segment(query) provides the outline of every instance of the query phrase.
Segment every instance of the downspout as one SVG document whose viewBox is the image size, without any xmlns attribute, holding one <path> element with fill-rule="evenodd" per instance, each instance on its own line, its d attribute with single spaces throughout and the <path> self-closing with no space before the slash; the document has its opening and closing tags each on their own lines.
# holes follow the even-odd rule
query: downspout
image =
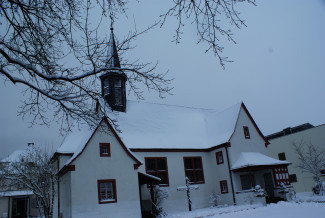
<svg viewBox="0 0 325 218">
<path fill-rule="evenodd" d="M 12 217 L 11 216 L 10 211 L 11 213 L 10 207 L 11 209 L 11 198 L 9 195 L 8 200 L 9 200 L 8 205 L 8 218 Z"/>
<path fill-rule="evenodd" d="M 234 188 L 233 184 L 232 173 L 230 169 L 230 165 L 228 151 L 228 145 L 226 146 L 225 147 L 227 159 L 227 161 L 229 173 L 231 183 L 232 193 L 234 205 L 236 205 L 236 201 L 235 197 Z M 230 145 L 230 142 L 229 143 Z"/>
<path fill-rule="evenodd" d="M 59 183 L 60 178 L 61 177 L 57 176 L 57 185 L 58 199 L 58 218 L 60 218 L 60 181 Z M 57 158 L 57 169 L 59 172 L 60 161 L 59 163 L 59 158 Z"/>
</svg>

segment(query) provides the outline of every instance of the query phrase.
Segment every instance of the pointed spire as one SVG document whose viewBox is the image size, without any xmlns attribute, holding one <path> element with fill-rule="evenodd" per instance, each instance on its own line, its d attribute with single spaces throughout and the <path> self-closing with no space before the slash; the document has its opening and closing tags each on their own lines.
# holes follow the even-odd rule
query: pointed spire
<svg viewBox="0 0 325 218">
<path fill-rule="evenodd" d="M 109 40 L 107 56 L 107 62 L 105 66 L 109 68 L 121 68 L 119 59 L 117 50 L 115 41 L 114 36 L 113 29 L 112 25 L 110 29 L 111 31 L 110 40 Z"/>
</svg>

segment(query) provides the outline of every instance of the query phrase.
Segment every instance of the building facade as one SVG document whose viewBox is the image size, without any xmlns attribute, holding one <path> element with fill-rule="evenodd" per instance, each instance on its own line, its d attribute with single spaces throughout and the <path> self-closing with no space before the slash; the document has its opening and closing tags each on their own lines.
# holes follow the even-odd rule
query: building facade
<svg viewBox="0 0 325 218">
<path fill-rule="evenodd" d="M 322 149 L 325 149 L 325 125 L 320 125 L 315 127 L 308 123 L 291 128 L 287 128 L 282 131 L 272 134 L 267 137 L 271 143 L 268 148 L 270 156 L 277 159 L 282 160 L 287 160 L 293 164 L 288 167 L 290 174 L 290 181 L 296 192 L 311 192 L 313 187 L 315 184 L 315 180 L 313 177 L 313 175 L 307 172 L 304 172 L 300 169 L 296 167 L 299 162 L 298 156 L 295 150 L 293 145 L 294 143 L 299 144 L 301 143 L 304 148 L 307 142 L 308 145 L 310 143 Z M 324 175 L 322 179 L 325 179 Z"/>
</svg>

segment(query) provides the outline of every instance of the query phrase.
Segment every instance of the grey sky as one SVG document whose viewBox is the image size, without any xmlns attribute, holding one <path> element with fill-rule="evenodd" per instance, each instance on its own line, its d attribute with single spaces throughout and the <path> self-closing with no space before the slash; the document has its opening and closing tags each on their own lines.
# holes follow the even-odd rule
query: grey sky
<svg viewBox="0 0 325 218">
<path fill-rule="evenodd" d="M 258 7 L 246 5 L 240 9 L 248 27 L 235 32 L 236 45 L 224 40 L 225 54 L 235 63 L 228 63 L 224 72 L 220 67 L 216 58 L 210 53 L 204 54 L 206 45 L 202 44 L 196 45 L 197 37 L 193 26 L 186 27 L 180 44 L 176 45 L 172 41 L 174 22 L 171 18 L 165 27 L 155 29 L 136 41 L 137 48 L 131 54 L 146 61 L 159 61 L 159 70 L 169 70 L 170 77 L 175 77 L 173 95 L 161 100 L 153 93 L 146 95 L 146 101 L 194 107 L 224 109 L 240 101 L 244 102 L 261 130 L 266 135 L 280 130 L 289 126 L 293 126 L 308 122 L 317 125 L 325 123 L 325 30 L 324 26 L 325 16 L 325 3 L 321 0 L 267 0 L 257 1 Z M 17 116 L 17 110 L 22 97 L 21 91 L 9 83 L 5 86 L 0 82 L 0 98 L 1 102 L 0 125 L 0 159 L 15 150 L 27 146 L 27 142 L 35 142 L 39 144 L 56 147 L 62 139 L 59 135 L 55 124 L 50 128 L 36 126 L 28 129 L 28 119 L 24 120 Z M 138 30 L 150 24 L 153 19 L 163 12 L 162 8 L 167 8 L 167 1 L 155 0 L 146 0 L 139 3 L 132 1 L 129 5 L 134 15 L 130 14 L 129 19 L 121 18 L 115 24 L 115 33 L 117 38 L 123 38 L 133 23 L 133 16 L 136 21 Z M 129 99 L 135 99 L 132 95 Z"/>
</svg>

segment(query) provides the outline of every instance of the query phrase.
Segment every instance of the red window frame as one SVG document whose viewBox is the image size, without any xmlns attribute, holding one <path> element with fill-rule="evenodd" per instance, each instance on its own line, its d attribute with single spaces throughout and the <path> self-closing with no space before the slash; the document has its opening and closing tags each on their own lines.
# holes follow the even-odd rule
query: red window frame
<svg viewBox="0 0 325 218">
<path fill-rule="evenodd" d="M 247 126 L 243 126 L 244 135 L 245 139 L 250 139 L 250 135 L 249 128 Z"/>
<path fill-rule="evenodd" d="M 156 177 L 160 178 L 159 175 L 160 174 L 165 174 L 166 178 L 166 184 L 159 184 L 159 186 L 169 186 L 168 168 L 167 162 L 167 158 L 165 157 L 145 157 L 146 174 L 147 173 Z M 148 166 L 147 161 L 150 160 L 154 160 L 155 162 L 155 170 L 148 170 Z M 158 169 L 158 165 L 157 160 L 164 160 L 165 162 L 165 170 Z"/>
<path fill-rule="evenodd" d="M 98 192 L 98 203 L 101 204 L 112 203 L 116 203 L 117 201 L 116 184 L 116 180 L 114 179 L 105 179 L 103 180 L 97 180 Z M 108 183 L 108 182 L 112 183 L 113 188 L 113 192 L 114 200 L 110 201 L 111 200 L 102 201 L 100 191 L 100 184 L 103 183 Z"/>
<path fill-rule="evenodd" d="M 203 167 L 202 160 L 201 156 L 196 156 L 194 157 L 183 157 L 184 166 L 185 176 L 189 178 L 190 179 L 190 177 L 188 175 L 189 172 L 193 172 L 193 181 L 190 180 L 190 182 L 193 184 L 204 184 L 205 182 L 204 176 L 204 172 Z M 201 166 L 201 168 L 199 169 L 186 169 L 186 160 L 191 160 L 192 164 L 193 167 L 194 165 L 194 160 L 197 159 L 198 159 Z M 197 177 L 196 174 L 197 172 L 201 172 L 202 181 L 197 181 Z"/>
<path fill-rule="evenodd" d="M 290 185 L 291 183 L 290 184 L 290 179 L 287 167 L 285 166 L 281 166 L 283 167 L 279 167 L 273 168 L 273 173 L 274 181 L 276 186 L 280 186 L 281 185 L 281 181 L 284 185 Z"/>
<path fill-rule="evenodd" d="M 218 151 L 217 153 L 216 151 L 216 160 L 218 165 L 221 164 L 225 163 L 224 162 L 223 153 L 222 151 Z M 221 159 L 220 157 L 221 154 Z"/>
<path fill-rule="evenodd" d="M 110 157 L 111 155 L 110 147 L 110 143 L 99 143 L 100 158 L 101 157 Z M 107 153 L 103 153 L 103 147 L 107 147 Z"/>
<path fill-rule="evenodd" d="M 229 193 L 228 192 L 227 180 L 223 180 L 221 181 L 220 182 L 220 188 L 221 194 Z M 226 190 L 223 189 L 224 186 Z"/>
</svg>

